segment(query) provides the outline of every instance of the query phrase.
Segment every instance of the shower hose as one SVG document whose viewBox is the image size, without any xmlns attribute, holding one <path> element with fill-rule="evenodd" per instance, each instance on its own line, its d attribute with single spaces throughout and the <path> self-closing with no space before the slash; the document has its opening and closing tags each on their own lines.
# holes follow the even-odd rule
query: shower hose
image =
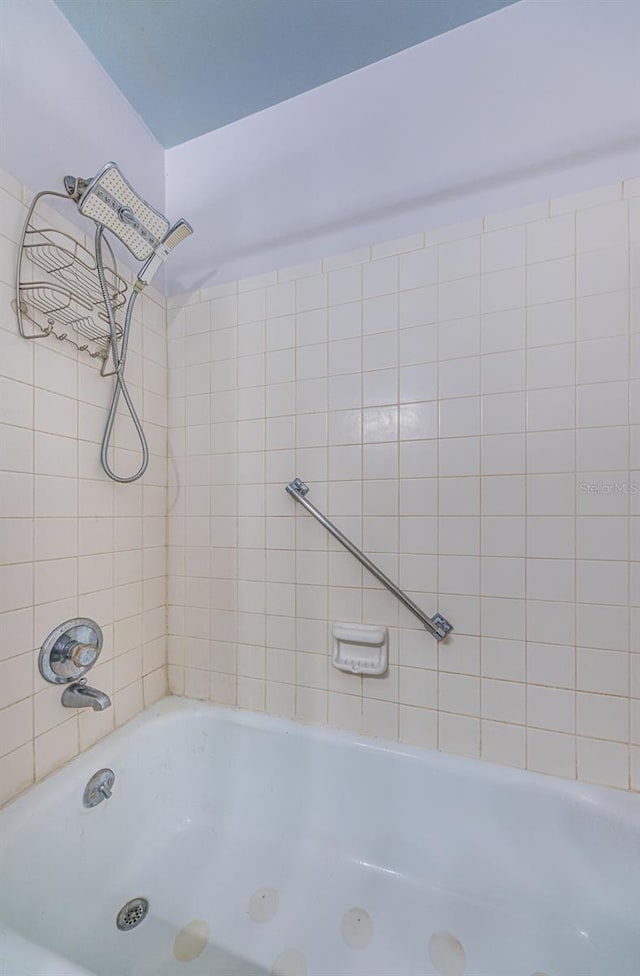
<svg viewBox="0 0 640 976">
<path fill-rule="evenodd" d="M 112 302 L 106 282 L 102 246 L 104 231 L 103 225 L 97 223 L 95 238 L 96 265 L 101 290 L 109 324 L 111 340 L 110 345 L 115 374 L 115 385 L 101 446 L 101 464 L 106 474 L 113 480 L 120 483 L 130 483 L 140 478 L 146 470 L 149 462 L 149 449 L 143 429 L 125 381 L 125 369 L 130 329 L 133 310 L 140 291 L 135 285 L 130 297 L 126 310 L 121 345 L 119 349 L 115 316 Z M 142 453 L 142 461 L 137 471 L 128 477 L 117 475 L 110 466 L 108 454 L 118 407 L 122 395 L 140 442 Z"/>
</svg>

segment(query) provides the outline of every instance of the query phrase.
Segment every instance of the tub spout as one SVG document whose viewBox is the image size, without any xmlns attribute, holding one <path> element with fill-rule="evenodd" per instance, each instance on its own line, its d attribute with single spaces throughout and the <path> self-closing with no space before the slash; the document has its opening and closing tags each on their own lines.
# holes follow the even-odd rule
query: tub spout
<svg viewBox="0 0 640 976">
<path fill-rule="evenodd" d="M 111 700 L 105 693 L 94 688 L 86 684 L 86 679 L 82 679 L 67 686 L 63 692 L 61 702 L 64 707 L 75 708 L 79 708 L 90 707 L 97 711 L 101 711 L 107 708 L 111 705 Z"/>
</svg>

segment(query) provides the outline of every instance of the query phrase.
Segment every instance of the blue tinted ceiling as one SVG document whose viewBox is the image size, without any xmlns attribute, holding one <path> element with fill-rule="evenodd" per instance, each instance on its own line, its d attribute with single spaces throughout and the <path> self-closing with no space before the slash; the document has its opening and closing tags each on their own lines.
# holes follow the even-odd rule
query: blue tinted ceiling
<svg viewBox="0 0 640 976">
<path fill-rule="evenodd" d="M 60 9 L 164 147 L 175 145 L 282 101 L 508 5 L 517 0 L 55 0 Z"/>
</svg>

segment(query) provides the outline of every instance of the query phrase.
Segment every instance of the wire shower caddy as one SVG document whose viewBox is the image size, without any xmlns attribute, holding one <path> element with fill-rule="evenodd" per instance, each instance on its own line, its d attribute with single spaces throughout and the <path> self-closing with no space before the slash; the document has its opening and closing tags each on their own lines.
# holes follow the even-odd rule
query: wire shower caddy
<svg viewBox="0 0 640 976">
<path fill-rule="evenodd" d="M 18 250 L 16 282 L 16 298 L 12 304 L 17 316 L 20 334 L 26 339 L 40 339 L 50 336 L 58 340 L 71 342 L 80 352 L 85 352 L 93 359 L 100 361 L 102 376 L 113 375 L 114 370 L 108 371 L 111 342 L 109 324 L 98 277 L 95 254 L 70 233 L 49 226 L 36 212 L 38 204 L 46 196 L 69 200 L 68 195 L 45 190 L 35 196 L 29 209 Z M 115 314 L 126 305 L 127 282 L 118 272 L 112 248 L 105 239 L 108 256 L 105 272 L 107 286 Z M 116 321 L 117 338 L 122 338 L 122 326 Z"/>
</svg>

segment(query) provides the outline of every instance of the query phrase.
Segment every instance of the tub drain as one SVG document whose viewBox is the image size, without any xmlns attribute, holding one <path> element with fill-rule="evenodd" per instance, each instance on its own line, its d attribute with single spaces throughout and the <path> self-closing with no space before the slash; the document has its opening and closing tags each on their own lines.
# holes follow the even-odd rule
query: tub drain
<svg viewBox="0 0 640 976">
<path fill-rule="evenodd" d="M 116 923 L 118 929 L 122 931 L 128 931 L 138 926 L 147 916 L 149 909 L 149 902 L 144 898 L 139 897 L 131 900 L 122 907 L 117 916 Z"/>
</svg>

